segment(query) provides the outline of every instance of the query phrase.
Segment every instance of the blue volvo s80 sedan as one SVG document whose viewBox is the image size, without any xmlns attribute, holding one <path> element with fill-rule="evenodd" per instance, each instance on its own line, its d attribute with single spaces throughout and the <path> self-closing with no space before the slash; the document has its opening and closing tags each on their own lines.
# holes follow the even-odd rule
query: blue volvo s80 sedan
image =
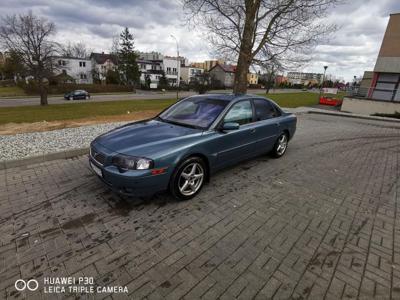
<svg viewBox="0 0 400 300">
<path fill-rule="evenodd" d="M 220 169 L 264 153 L 271 153 L 275 158 L 285 155 L 289 141 L 295 133 L 297 120 L 295 115 L 283 112 L 272 100 L 253 95 L 207 94 L 184 98 L 166 109 L 155 118 L 127 124 L 97 137 L 90 145 L 89 165 L 102 181 L 118 193 L 133 196 L 143 196 L 169 189 L 174 197 L 184 200 L 194 197 L 213 173 Z"/>
</svg>

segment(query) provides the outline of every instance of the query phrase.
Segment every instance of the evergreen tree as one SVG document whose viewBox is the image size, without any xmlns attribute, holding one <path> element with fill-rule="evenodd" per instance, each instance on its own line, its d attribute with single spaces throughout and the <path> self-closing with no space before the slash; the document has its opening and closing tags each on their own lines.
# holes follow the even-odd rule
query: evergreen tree
<svg viewBox="0 0 400 300">
<path fill-rule="evenodd" d="M 145 85 L 146 89 L 149 89 L 151 84 L 151 79 L 149 74 L 145 74 Z"/>
<path fill-rule="evenodd" d="M 168 87 L 169 85 L 169 83 L 165 73 L 163 69 L 161 72 L 161 77 L 159 79 L 159 88 L 163 89 L 164 87 L 164 89 Z"/>
<path fill-rule="evenodd" d="M 140 74 L 138 66 L 136 61 L 137 55 L 134 50 L 134 39 L 132 34 L 130 33 L 128 28 L 126 27 L 120 35 L 119 45 L 117 54 L 118 58 L 118 70 L 121 76 L 121 80 L 123 84 L 130 85 L 134 85 L 139 83 L 140 78 Z"/>
</svg>

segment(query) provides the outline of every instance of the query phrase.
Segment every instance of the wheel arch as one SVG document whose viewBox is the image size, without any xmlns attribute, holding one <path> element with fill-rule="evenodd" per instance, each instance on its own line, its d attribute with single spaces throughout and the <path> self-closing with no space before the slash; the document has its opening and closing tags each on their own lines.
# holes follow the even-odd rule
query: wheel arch
<svg viewBox="0 0 400 300">
<path fill-rule="evenodd" d="M 291 138 L 291 136 L 289 131 L 287 128 L 282 131 L 282 132 L 286 134 L 288 138 L 289 141 Z"/>
<path fill-rule="evenodd" d="M 204 162 L 207 169 L 206 175 L 207 175 L 205 179 L 206 179 L 206 182 L 209 182 L 210 178 L 210 173 L 211 169 L 210 162 L 207 156 L 202 153 L 196 152 L 192 152 L 194 153 L 188 153 L 182 156 L 178 161 L 178 162 L 174 168 L 174 171 L 172 172 L 175 172 L 180 164 L 187 159 L 193 157 L 197 157 L 201 158 Z"/>
</svg>

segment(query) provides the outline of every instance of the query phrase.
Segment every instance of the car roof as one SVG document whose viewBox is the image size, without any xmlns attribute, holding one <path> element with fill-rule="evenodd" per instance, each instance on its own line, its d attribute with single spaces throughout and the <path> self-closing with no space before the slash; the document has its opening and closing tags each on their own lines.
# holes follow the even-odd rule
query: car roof
<svg viewBox="0 0 400 300">
<path fill-rule="evenodd" d="M 211 99 L 222 100 L 230 102 L 234 101 L 243 100 L 251 98 L 253 99 L 256 98 L 262 99 L 266 99 L 266 98 L 261 96 L 250 94 L 243 94 L 223 93 L 215 93 L 214 94 L 210 94 L 194 95 L 189 97 L 192 98 L 207 98 Z"/>
</svg>

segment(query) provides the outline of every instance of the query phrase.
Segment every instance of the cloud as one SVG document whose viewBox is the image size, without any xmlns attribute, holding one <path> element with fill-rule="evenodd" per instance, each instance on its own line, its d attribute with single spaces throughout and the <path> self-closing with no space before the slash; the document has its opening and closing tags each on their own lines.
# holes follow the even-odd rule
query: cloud
<svg viewBox="0 0 400 300">
<path fill-rule="evenodd" d="M 96 51 L 109 51 L 112 43 L 112 38 L 118 35 L 124 27 L 129 27 L 134 34 L 136 49 L 144 51 L 159 51 L 168 55 L 175 55 L 176 51 L 175 41 L 170 35 L 176 36 L 179 42 L 180 54 L 188 57 L 190 61 L 194 61 L 212 58 L 212 46 L 208 45 L 204 36 L 206 33 L 190 29 L 181 21 L 183 16 L 182 6 L 179 0 L 70 0 L 2 0 L 0 15 L 5 15 L 17 13 L 24 13 L 30 10 L 54 22 L 57 27 L 56 39 L 60 42 L 84 42 L 87 47 Z M 349 0 L 345 4 L 336 6 L 329 11 L 324 22 L 337 24 L 340 29 L 328 37 L 327 41 L 317 46 L 313 53 L 311 62 L 304 66 L 303 71 L 322 72 L 324 65 L 329 65 L 328 73 L 344 77 L 348 80 L 352 79 L 354 75 L 362 75 L 363 71 L 373 69 L 390 13 L 400 12 L 400 1 L 396 0 Z"/>
</svg>

